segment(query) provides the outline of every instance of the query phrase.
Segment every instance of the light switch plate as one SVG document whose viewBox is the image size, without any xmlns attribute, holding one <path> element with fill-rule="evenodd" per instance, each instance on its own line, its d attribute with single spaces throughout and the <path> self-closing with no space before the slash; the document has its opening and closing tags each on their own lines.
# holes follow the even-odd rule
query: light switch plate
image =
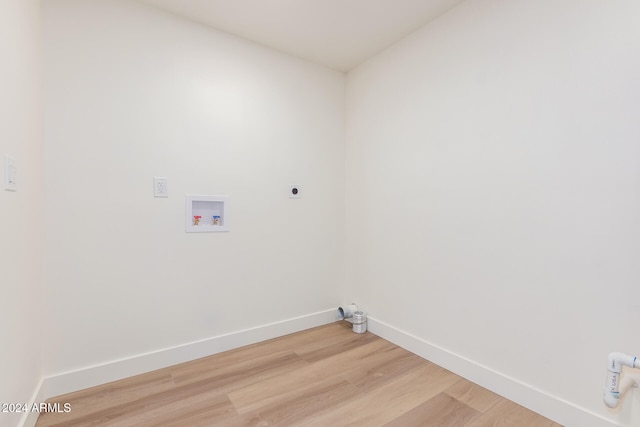
<svg viewBox="0 0 640 427">
<path fill-rule="evenodd" d="M 7 191 L 17 191 L 17 164 L 16 160 L 10 157 L 5 155 L 4 180 L 4 189 Z"/>
<path fill-rule="evenodd" d="M 164 198 L 168 197 L 168 178 L 164 177 L 154 177 L 154 196 L 157 197 L 164 197 Z"/>
</svg>

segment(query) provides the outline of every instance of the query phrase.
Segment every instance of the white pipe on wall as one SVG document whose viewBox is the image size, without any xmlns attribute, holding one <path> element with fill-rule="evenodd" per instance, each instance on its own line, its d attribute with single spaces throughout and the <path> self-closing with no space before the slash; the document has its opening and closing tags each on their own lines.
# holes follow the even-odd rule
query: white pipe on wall
<svg viewBox="0 0 640 427">
<path fill-rule="evenodd" d="M 604 403 L 610 408 L 616 408 L 622 396 L 630 389 L 639 385 L 633 377 L 624 378 L 621 382 L 620 377 L 623 367 L 627 366 L 631 368 L 640 368 L 640 359 L 620 352 L 614 352 L 609 354 L 608 360 L 607 375 L 603 399 Z"/>
</svg>

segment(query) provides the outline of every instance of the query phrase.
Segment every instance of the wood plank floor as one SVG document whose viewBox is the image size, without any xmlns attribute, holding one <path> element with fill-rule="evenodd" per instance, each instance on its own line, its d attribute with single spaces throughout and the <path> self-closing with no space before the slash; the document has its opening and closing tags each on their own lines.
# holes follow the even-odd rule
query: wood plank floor
<svg viewBox="0 0 640 427">
<path fill-rule="evenodd" d="M 49 399 L 50 403 L 71 404 L 71 411 L 67 413 L 42 413 L 35 427 L 112 426 L 189 426 L 319 426 L 470 427 L 561 427 L 560 425 L 501 397 L 368 332 L 364 334 L 354 334 L 347 322 L 339 322 L 81 391 Z"/>
</svg>

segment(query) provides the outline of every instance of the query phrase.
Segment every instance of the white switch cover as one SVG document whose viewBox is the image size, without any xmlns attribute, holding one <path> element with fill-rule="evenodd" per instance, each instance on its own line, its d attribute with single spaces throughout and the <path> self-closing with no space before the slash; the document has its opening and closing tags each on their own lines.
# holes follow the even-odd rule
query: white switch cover
<svg viewBox="0 0 640 427">
<path fill-rule="evenodd" d="M 164 177 L 154 177 L 154 196 L 157 197 L 168 197 L 168 178 Z"/>
<path fill-rule="evenodd" d="M 4 181 L 4 189 L 7 191 L 17 191 L 17 165 L 16 160 L 8 156 L 5 156 Z"/>
</svg>

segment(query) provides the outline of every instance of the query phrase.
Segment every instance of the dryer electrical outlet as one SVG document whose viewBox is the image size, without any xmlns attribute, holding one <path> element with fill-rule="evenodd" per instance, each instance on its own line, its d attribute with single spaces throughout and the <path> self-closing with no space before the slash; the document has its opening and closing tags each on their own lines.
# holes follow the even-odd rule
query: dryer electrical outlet
<svg viewBox="0 0 640 427">
<path fill-rule="evenodd" d="M 300 199 L 301 197 L 302 189 L 300 185 L 290 185 L 289 188 L 289 198 L 296 199 Z"/>
</svg>

